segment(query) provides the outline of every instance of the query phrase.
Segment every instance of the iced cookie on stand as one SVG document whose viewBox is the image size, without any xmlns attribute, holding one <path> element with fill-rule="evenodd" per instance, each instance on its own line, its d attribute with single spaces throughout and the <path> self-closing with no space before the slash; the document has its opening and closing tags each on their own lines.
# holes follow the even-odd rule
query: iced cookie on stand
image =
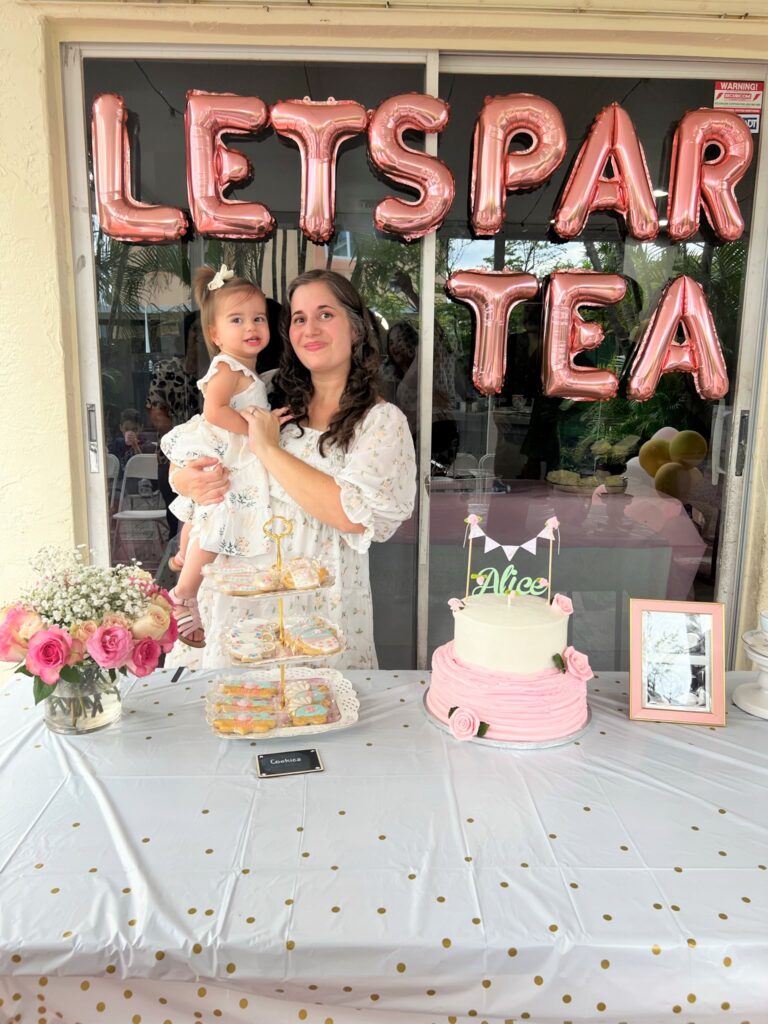
<svg viewBox="0 0 768 1024">
<path fill-rule="evenodd" d="M 277 638 L 278 626 L 276 622 L 246 618 L 233 626 L 226 639 L 226 646 L 230 654 L 236 661 L 247 664 L 256 663 L 274 657 L 278 650 L 278 643 Z"/>
<path fill-rule="evenodd" d="M 337 653 L 343 649 L 343 644 L 336 629 L 330 624 L 321 619 L 316 618 L 294 629 L 290 638 L 290 643 L 296 654 L 302 654 L 322 656 L 329 656 Z"/>
<path fill-rule="evenodd" d="M 314 559 L 300 556 L 290 560 L 286 565 L 282 573 L 282 583 L 285 588 L 298 590 L 311 589 L 323 585 L 327 580 L 330 573 Z"/>
</svg>

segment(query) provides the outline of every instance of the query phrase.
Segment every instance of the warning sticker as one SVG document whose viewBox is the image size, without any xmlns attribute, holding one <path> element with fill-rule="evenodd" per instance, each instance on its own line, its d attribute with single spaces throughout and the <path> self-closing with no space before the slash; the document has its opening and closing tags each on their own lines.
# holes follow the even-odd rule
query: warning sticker
<svg viewBox="0 0 768 1024">
<path fill-rule="evenodd" d="M 755 112 L 759 114 L 762 108 L 764 87 L 764 83 L 759 81 L 715 81 L 713 106 L 716 108 L 725 109 L 738 113 Z"/>
</svg>

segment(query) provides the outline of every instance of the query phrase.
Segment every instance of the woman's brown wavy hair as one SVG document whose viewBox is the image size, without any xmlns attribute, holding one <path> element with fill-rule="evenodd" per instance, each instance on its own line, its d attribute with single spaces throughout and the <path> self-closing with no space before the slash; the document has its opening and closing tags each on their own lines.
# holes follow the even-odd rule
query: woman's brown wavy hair
<svg viewBox="0 0 768 1024">
<path fill-rule="evenodd" d="M 290 408 L 294 421 L 300 426 L 308 414 L 309 403 L 314 390 L 310 372 L 298 359 L 289 340 L 291 316 L 290 304 L 297 288 L 310 283 L 321 282 L 327 285 L 345 313 L 352 327 L 353 339 L 350 370 L 346 385 L 341 397 L 338 411 L 319 441 L 319 451 L 324 457 L 326 445 L 333 444 L 347 451 L 352 440 L 355 428 L 377 401 L 380 389 L 378 335 L 372 318 L 355 287 L 343 276 L 333 271 L 319 269 L 305 272 L 294 279 L 289 286 L 281 315 L 280 326 L 283 348 L 279 367 L 275 379 L 275 389 L 278 395 L 277 402 Z"/>
</svg>

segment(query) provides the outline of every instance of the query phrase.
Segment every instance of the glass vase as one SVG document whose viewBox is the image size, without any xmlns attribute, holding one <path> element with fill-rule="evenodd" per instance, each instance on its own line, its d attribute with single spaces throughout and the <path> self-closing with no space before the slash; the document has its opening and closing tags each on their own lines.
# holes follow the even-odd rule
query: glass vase
<svg viewBox="0 0 768 1024">
<path fill-rule="evenodd" d="M 108 727 L 119 720 L 122 709 L 118 675 L 113 682 L 107 670 L 93 664 L 78 667 L 80 679 L 75 683 L 60 679 L 54 691 L 44 702 L 44 720 L 49 730 L 64 734 L 85 734 Z"/>
</svg>

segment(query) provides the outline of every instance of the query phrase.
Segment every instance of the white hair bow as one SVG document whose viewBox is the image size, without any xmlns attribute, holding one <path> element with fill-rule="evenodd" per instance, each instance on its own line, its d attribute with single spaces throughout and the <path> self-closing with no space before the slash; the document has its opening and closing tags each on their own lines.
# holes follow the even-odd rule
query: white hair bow
<svg viewBox="0 0 768 1024">
<path fill-rule="evenodd" d="M 208 284 L 207 287 L 209 291 L 220 289 L 225 283 L 227 281 L 234 277 L 234 270 L 228 268 L 226 264 L 222 264 L 221 268 L 217 271 L 212 279 Z"/>
</svg>

